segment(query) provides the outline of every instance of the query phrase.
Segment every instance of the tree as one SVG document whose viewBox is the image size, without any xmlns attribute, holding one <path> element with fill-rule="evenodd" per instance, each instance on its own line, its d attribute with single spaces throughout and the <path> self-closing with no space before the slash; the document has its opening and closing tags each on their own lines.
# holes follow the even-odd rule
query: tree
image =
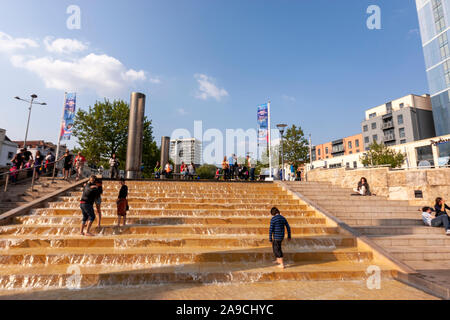
<svg viewBox="0 0 450 320">
<path fill-rule="evenodd" d="M 383 144 L 384 143 L 378 144 L 375 140 L 369 147 L 369 149 L 360 159 L 364 166 L 374 166 L 389 165 L 393 168 L 401 167 L 403 164 L 406 158 L 405 154 L 396 151 Z"/>
<path fill-rule="evenodd" d="M 115 100 L 111 103 L 107 98 L 102 102 L 97 101 L 94 105 L 87 110 L 79 110 L 76 115 L 74 125 L 74 135 L 78 140 L 80 148 L 88 160 L 90 164 L 108 166 L 108 160 L 115 152 L 121 164 L 121 170 L 125 167 L 128 137 L 129 105 L 125 102 L 121 100 Z M 144 117 L 144 136 L 143 152 L 144 174 L 148 175 L 151 171 L 159 157 L 159 150 L 153 137 L 151 121 Z"/>
<path fill-rule="evenodd" d="M 214 165 L 204 164 L 203 165 L 199 167 L 196 171 L 196 172 L 201 179 L 213 179 L 215 176 L 217 169 L 218 168 Z"/>
<path fill-rule="evenodd" d="M 292 127 L 288 128 L 285 135 L 283 139 L 283 151 L 284 155 L 285 163 L 291 163 L 296 166 L 304 163 L 308 161 L 309 155 L 309 144 L 306 138 L 305 138 L 303 130 L 299 126 L 298 128 L 293 124 Z"/>
</svg>

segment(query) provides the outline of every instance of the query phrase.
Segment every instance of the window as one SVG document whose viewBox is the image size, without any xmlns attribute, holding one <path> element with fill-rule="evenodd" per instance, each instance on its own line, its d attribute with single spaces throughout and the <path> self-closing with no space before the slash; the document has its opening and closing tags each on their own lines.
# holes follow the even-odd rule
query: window
<svg viewBox="0 0 450 320">
<path fill-rule="evenodd" d="M 353 154 L 352 150 L 351 152 L 350 150 L 349 154 Z"/>
<path fill-rule="evenodd" d="M 322 150 L 318 149 L 318 156 L 321 156 L 321 151 Z"/>
<path fill-rule="evenodd" d="M 400 125 L 404 124 L 403 115 L 398 115 L 397 120 L 399 125 Z"/>
<path fill-rule="evenodd" d="M 399 108 L 400 106 L 400 109 L 404 108 L 404 103 L 400 103 Z"/>
<path fill-rule="evenodd" d="M 392 102 L 390 102 L 386 104 L 386 112 L 388 113 L 392 113 Z"/>
<path fill-rule="evenodd" d="M 450 85 L 450 61 L 445 61 L 443 64 L 445 80 L 446 80 L 447 85 Z"/>
<path fill-rule="evenodd" d="M 359 139 L 356 139 L 355 142 L 355 146 L 357 149 L 360 145 L 359 143 Z"/>
<path fill-rule="evenodd" d="M 405 141 L 404 139 L 400 141 L 400 144 L 406 144 L 406 139 Z"/>
<path fill-rule="evenodd" d="M 399 131 L 400 138 L 405 138 L 406 136 L 405 132 L 405 128 L 400 128 Z"/>
<path fill-rule="evenodd" d="M 372 131 L 373 129 L 374 131 L 377 127 L 377 124 L 375 122 L 371 124 Z"/>
<path fill-rule="evenodd" d="M 369 137 L 365 137 L 365 142 L 367 145 L 370 141 Z"/>
<path fill-rule="evenodd" d="M 440 33 L 444 30 L 445 26 L 444 13 L 443 9 L 442 2 L 441 0 L 432 0 L 432 5 L 434 18 L 435 22 L 436 32 Z"/>
<path fill-rule="evenodd" d="M 370 120 L 371 118 L 375 118 L 376 117 L 376 113 L 373 113 L 369 115 Z"/>
<path fill-rule="evenodd" d="M 351 149 L 352 149 L 352 141 L 349 141 L 348 144 L 348 148 Z"/>
<path fill-rule="evenodd" d="M 450 52 L 449 51 L 448 40 L 447 33 L 444 33 L 438 37 L 440 49 L 441 57 L 443 59 L 447 59 L 445 58 L 449 57 Z"/>
<path fill-rule="evenodd" d="M 377 135 L 373 135 L 373 137 L 372 137 L 374 142 L 377 142 L 378 140 L 378 136 Z"/>
<path fill-rule="evenodd" d="M 353 167 L 356 168 L 357 168 L 357 163 L 355 160 L 353 163 Z"/>
<path fill-rule="evenodd" d="M 325 149 L 325 153 L 328 154 L 329 152 L 329 150 L 327 146 Z M 328 158 L 328 157 L 327 156 L 327 158 Z"/>
<path fill-rule="evenodd" d="M 358 149 L 357 148 L 356 153 L 360 153 L 360 150 Z"/>
<path fill-rule="evenodd" d="M 369 131 L 368 130 L 368 125 L 364 125 L 363 130 L 365 132 Z"/>
<path fill-rule="evenodd" d="M 8 155 L 8 159 L 10 159 L 11 160 L 14 156 L 14 152 L 9 152 Z"/>
</svg>

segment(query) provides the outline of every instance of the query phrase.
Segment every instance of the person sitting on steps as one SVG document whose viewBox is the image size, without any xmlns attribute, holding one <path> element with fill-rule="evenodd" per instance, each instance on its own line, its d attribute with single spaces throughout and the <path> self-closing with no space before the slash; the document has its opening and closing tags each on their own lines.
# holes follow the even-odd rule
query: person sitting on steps
<svg viewBox="0 0 450 320">
<path fill-rule="evenodd" d="M 447 211 L 445 210 L 450 210 L 450 207 L 446 204 L 444 199 L 442 197 L 438 197 L 437 199 L 436 197 L 435 205 L 434 209 L 436 213 L 436 217 L 443 215 L 447 215 Z"/>
<path fill-rule="evenodd" d="M 445 214 L 437 215 L 434 219 L 431 212 L 435 211 L 430 207 L 425 207 L 423 208 L 422 209 L 422 219 L 424 223 L 426 226 L 435 227 L 444 227 L 446 231 L 446 235 L 450 235 L 450 225 L 448 216 Z"/>
<path fill-rule="evenodd" d="M 355 195 L 366 196 L 372 196 L 369 185 L 366 178 L 364 177 L 362 177 L 359 182 L 357 188 L 354 189 Z"/>
</svg>

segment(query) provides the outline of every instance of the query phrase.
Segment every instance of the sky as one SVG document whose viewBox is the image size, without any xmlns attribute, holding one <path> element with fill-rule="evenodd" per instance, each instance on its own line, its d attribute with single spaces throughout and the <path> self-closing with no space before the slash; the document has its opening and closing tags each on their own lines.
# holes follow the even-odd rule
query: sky
<svg viewBox="0 0 450 320">
<path fill-rule="evenodd" d="M 311 133 L 313 145 L 360 133 L 365 110 L 411 93 L 420 94 L 428 93 L 415 1 L 409 0 L 139 0 L 126 1 L 0 0 L 0 125 L 12 140 L 23 140 L 27 121 L 28 106 L 12 97 L 28 98 L 33 93 L 49 106 L 33 106 L 28 141 L 37 139 L 56 142 L 60 123 L 65 91 L 77 91 L 77 106 L 84 109 L 105 98 L 129 100 L 132 90 L 147 94 L 146 115 L 153 121 L 154 135 L 159 145 L 161 136 L 170 136 L 175 129 L 185 128 L 193 132 L 194 120 L 203 120 L 203 129 L 216 128 L 220 130 L 256 128 L 256 107 L 271 99 L 272 125 L 282 122 L 301 126 L 307 135 Z M 381 8 L 381 30 L 368 30 L 366 23 L 370 15 L 366 11 L 371 4 Z M 67 9 L 73 4 L 80 8 L 80 29 L 69 29 Z"/>
</svg>

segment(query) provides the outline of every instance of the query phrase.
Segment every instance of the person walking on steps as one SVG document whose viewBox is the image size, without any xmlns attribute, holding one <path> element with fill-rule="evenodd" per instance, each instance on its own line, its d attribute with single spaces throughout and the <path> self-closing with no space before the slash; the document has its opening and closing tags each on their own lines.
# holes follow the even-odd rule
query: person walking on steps
<svg viewBox="0 0 450 320">
<path fill-rule="evenodd" d="M 284 261 L 284 255 L 282 249 L 282 243 L 285 237 L 285 228 L 288 233 L 288 241 L 292 240 L 291 239 L 291 230 L 288 222 L 285 217 L 281 216 L 279 209 L 275 207 L 271 209 L 271 214 L 273 217 L 271 220 L 269 232 L 269 240 L 272 244 L 273 248 L 273 252 L 276 259 L 277 260 L 273 262 L 278 264 L 280 268 L 285 268 Z"/>
<path fill-rule="evenodd" d="M 115 152 L 110 159 L 109 161 L 110 167 L 110 178 L 113 179 L 117 179 L 119 176 L 119 167 L 120 163 L 116 156 Z"/>
</svg>

